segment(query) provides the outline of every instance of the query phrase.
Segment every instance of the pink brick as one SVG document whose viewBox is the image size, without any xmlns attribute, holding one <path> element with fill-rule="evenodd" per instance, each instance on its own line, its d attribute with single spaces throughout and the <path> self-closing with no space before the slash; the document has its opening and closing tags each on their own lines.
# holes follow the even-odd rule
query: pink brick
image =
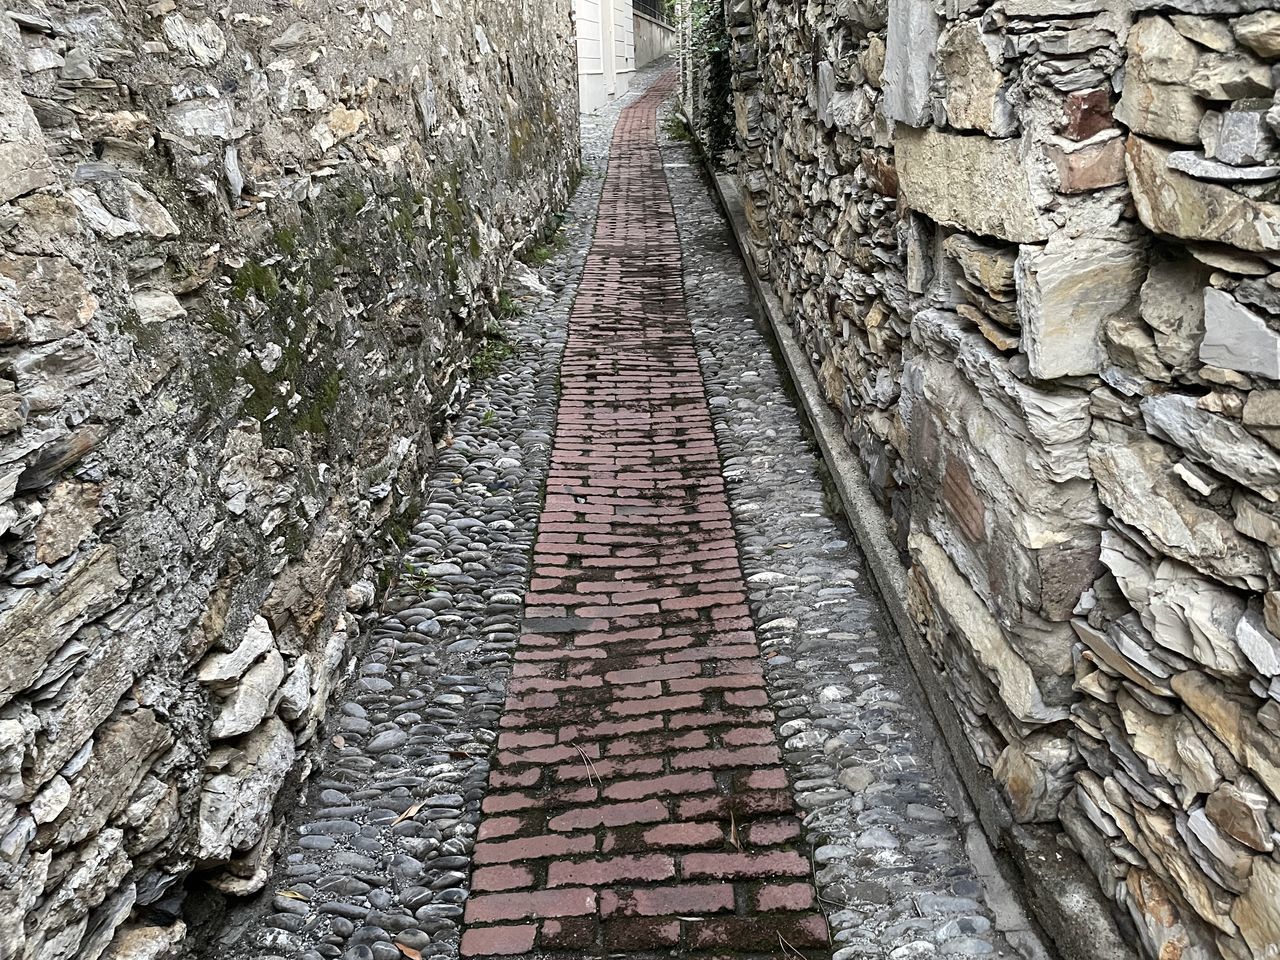
<svg viewBox="0 0 1280 960">
<path fill-rule="evenodd" d="M 597 903 L 595 891 L 583 888 L 567 888 L 559 890 L 501 893 L 473 896 L 467 901 L 464 918 L 467 924 L 515 920 L 527 918 L 581 916 L 596 913 Z"/>
<path fill-rule="evenodd" d="M 532 924 L 521 924 L 468 929 L 463 934 L 460 946 L 460 952 L 463 957 L 514 956 L 526 954 L 532 950 L 538 927 Z"/>
<path fill-rule="evenodd" d="M 800 911 L 813 909 L 815 905 L 815 896 L 813 887 L 807 883 L 794 883 L 790 884 L 766 884 L 761 886 L 752 897 L 756 909 L 763 912 L 778 911 Z"/>
<path fill-rule="evenodd" d="M 734 910 L 734 892 L 732 884 L 687 885 L 603 891 L 600 895 L 600 914 L 605 917 L 617 914 L 628 916 L 656 916 L 711 913 Z"/>
<path fill-rule="evenodd" d="M 526 818 L 510 816 L 504 817 L 487 817 L 482 821 L 476 839 L 483 840 L 511 836 L 520 832 L 525 825 Z"/>
<path fill-rule="evenodd" d="M 774 846 L 798 838 L 801 832 L 800 824 L 792 819 L 773 821 L 761 821 L 750 824 L 745 831 L 748 844 L 753 847 Z"/>
<path fill-rule="evenodd" d="M 658 800 L 649 800 L 641 802 L 606 804 L 583 807 L 560 814 L 550 819 L 547 826 L 553 831 L 587 830 L 600 826 L 618 826 L 659 821 L 667 818 L 668 812 L 666 805 Z"/>
<path fill-rule="evenodd" d="M 694 772 L 611 783 L 604 788 L 603 794 L 605 798 L 613 800 L 633 800 L 665 794 L 691 794 L 714 790 L 717 786 L 714 777 L 710 772 Z"/>
<path fill-rule="evenodd" d="M 667 665 L 637 669 L 613 671 L 605 674 L 604 678 L 608 683 L 621 684 L 646 683 L 652 681 L 671 680 L 675 678 L 687 678 L 695 676 L 699 673 L 700 669 L 696 664 L 671 664 Z"/>
<path fill-rule="evenodd" d="M 636 881 L 659 882 L 675 876 L 675 863 L 673 857 L 666 855 L 640 855 L 636 856 L 620 856 L 605 860 L 585 861 L 557 861 L 548 865 L 547 886 L 581 885 L 596 887 L 624 881 Z"/>
<path fill-rule="evenodd" d="M 520 866 L 499 865 L 501 866 L 478 867 L 473 872 L 471 880 L 471 889 L 473 893 L 494 892 L 530 887 L 535 881 L 530 869 Z"/>
<path fill-rule="evenodd" d="M 577 854 L 587 854 L 595 852 L 595 837 L 586 836 L 542 835 L 533 837 L 502 841 L 480 841 L 476 843 L 473 854 L 474 864 L 506 863 L 540 858 L 559 857 Z"/>
<path fill-rule="evenodd" d="M 699 822 L 661 824 L 644 831 L 643 838 L 646 843 L 658 847 L 674 847 L 695 848 L 722 844 L 726 838 L 725 829 L 717 823 Z"/>
<path fill-rule="evenodd" d="M 766 727 L 745 727 L 725 731 L 720 738 L 722 744 L 726 746 L 739 746 L 772 744 L 777 741 L 772 730 Z"/>
<path fill-rule="evenodd" d="M 672 766 L 677 769 L 746 767 L 779 763 L 781 758 L 778 748 L 772 745 L 762 746 L 727 748 L 693 751 L 679 754 L 672 759 Z"/>
<path fill-rule="evenodd" d="M 761 853 L 719 853 L 703 852 L 686 854 L 681 859 L 681 875 L 690 878 L 737 878 L 801 876 L 808 876 L 810 872 L 809 862 L 797 852 L 784 850 Z"/>
</svg>

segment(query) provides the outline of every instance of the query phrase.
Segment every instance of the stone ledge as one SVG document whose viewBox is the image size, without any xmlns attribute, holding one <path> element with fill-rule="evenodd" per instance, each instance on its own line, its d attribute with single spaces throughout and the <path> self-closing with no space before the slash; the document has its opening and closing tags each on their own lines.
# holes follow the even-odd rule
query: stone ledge
<svg viewBox="0 0 1280 960">
<path fill-rule="evenodd" d="M 771 285 L 759 276 L 750 252 L 750 238 L 739 187 L 731 176 L 708 171 L 785 365 L 785 370 L 840 497 L 846 518 L 867 561 L 876 587 L 903 644 L 911 670 L 945 742 L 934 752 L 950 799 L 965 822 L 968 850 L 984 883 L 1002 929 L 1024 957 L 1034 960 L 1058 955 L 1064 960 L 1136 960 L 1137 954 L 1121 935 L 1112 916 L 1113 905 L 1102 896 L 1085 863 L 1059 840 L 1060 832 L 1046 827 L 1015 825 L 989 772 L 975 759 L 945 687 L 934 676 L 925 644 L 906 608 L 906 568 L 892 544 L 881 508 L 874 499 L 862 465 L 844 437 L 836 413 L 829 407 Z"/>
</svg>

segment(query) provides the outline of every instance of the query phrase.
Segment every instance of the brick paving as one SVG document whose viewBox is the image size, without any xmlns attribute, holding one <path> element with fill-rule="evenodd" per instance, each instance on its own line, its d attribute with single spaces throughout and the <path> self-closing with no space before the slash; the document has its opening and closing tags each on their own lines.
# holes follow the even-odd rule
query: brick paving
<svg viewBox="0 0 1280 960">
<path fill-rule="evenodd" d="M 817 903 L 769 706 L 710 414 L 684 299 L 680 244 L 657 140 L 657 110 L 676 82 L 668 75 L 622 113 L 615 134 L 595 234 L 574 308 L 561 369 L 562 397 L 524 617 L 476 844 L 460 952 L 467 957 L 545 954 L 691 953 L 826 956 L 828 930 Z"/>
</svg>

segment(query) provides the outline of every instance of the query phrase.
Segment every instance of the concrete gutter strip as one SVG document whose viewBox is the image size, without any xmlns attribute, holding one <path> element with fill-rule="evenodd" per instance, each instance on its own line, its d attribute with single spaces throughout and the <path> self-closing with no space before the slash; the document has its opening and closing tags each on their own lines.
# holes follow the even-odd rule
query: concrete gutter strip
<svg viewBox="0 0 1280 960">
<path fill-rule="evenodd" d="M 841 500 L 845 514 L 906 653 L 913 672 L 943 738 L 936 751 L 939 771 L 964 826 L 968 853 L 984 883 L 997 926 L 1028 960 L 1042 960 L 1053 955 L 1029 915 L 1034 917 L 1063 960 L 1136 960 L 1136 953 L 1119 934 L 1111 910 L 1081 858 L 1058 843 L 1058 832 L 1043 826 L 1015 825 L 989 772 L 976 759 L 947 690 L 940 681 L 924 640 L 906 606 L 906 569 L 889 535 L 885 514 L 873 496 L 862 464 L 845 438 L 838 416 L 826 401 L 808 360 L 771 285 L 759 276 L 751 251 L 748 226 L 739 187 L 732 175 L 711 173 L 715 188 L 801 404 Z"/>
</svg>

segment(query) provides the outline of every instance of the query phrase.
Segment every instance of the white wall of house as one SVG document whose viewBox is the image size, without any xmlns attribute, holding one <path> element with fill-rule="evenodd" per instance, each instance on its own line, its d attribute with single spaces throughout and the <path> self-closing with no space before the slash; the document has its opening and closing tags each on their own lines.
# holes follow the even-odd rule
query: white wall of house
<svg viewBox="0 0 1280 960">
<path fill-rule="evenodd" d="M 634 40 L 636 64 L 637 68 L 642 67 L 655 60 L 672 52 L 676 48 L 678 36 L 675 27 L 651 17 L 637 10 L 634 15 Z"/>
<path fill-rule="evenodd" d="M 583 111 L 592 112 L 626 91 L 636 67 L 634 12 L 631 0 L 575 0 L 575 10 L 581 105 Z"/>
</svg>

